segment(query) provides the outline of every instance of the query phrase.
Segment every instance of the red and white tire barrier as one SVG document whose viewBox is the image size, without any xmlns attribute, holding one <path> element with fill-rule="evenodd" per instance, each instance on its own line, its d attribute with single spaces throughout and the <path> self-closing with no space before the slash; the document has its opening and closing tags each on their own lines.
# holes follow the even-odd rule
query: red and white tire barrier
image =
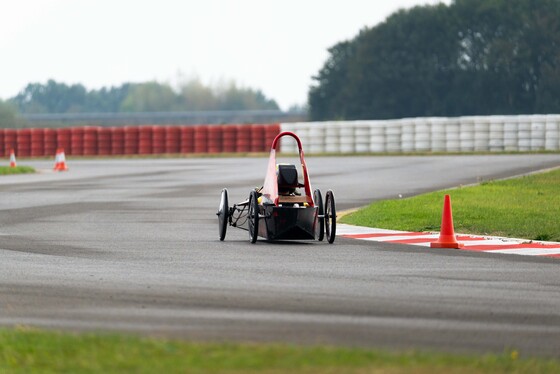
<svg viewBox="0 0 560 374">
<path fill-rule="evenodd" d="M 554 242 L 546 242 L 517 239 L 495 237 L 457 234 L 457 240 L 465 244 L 460 250 L 507 254 L 527 255 L 560 258 L 560 243 Z M 337 235 L 343 237 L 363 240 L 430 247 L 431 243 L 437 241 L 440 233 L 420 232 L 411 232 L 354 226 L 341 224 L 337 225 Z"/>
</svg>

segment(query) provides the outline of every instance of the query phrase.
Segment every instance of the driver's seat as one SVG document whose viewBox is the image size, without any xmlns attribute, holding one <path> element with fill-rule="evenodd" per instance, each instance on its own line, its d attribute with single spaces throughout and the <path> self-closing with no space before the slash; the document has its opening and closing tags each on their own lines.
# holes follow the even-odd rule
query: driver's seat
<svg viewBox="0 0 560 374">
<path fill-rule="evenodd" d="M 295 193 L 297 187 L 299 187 L 298 178 L 298 173 L 295 165 L 289 164 L 278 164 L 277 167 L 278 191 L 279 195 L 289 195 Z"/>
</svg>

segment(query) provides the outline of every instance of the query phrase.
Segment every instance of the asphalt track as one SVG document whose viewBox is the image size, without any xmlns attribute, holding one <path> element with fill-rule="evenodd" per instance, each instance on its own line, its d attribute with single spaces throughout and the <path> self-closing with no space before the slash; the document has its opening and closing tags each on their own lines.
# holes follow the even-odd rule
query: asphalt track
<svg viewBox="0 0 560 374">
<path fill-rule="evenodd" d="M 44 172 L 34 175 L 0 177 L 0 324 L 6 326 L 21 324 L 57 329 L 119 331 L 192 339 L 278 342 L 477 352 L 502 352 L 506 349 L 517 349 L 523 354 L 560 357 L 560 262 L 556 259 L 432 249 L 338 238 L 334 245 L 319 242 L 271 243 L 261 240 L 251 246 L 246 232 L 229 228 L 225 242 L 218 241 L 216 212 L 221 188 L 229 187 L 231 203 L 246 198 L 251 188 L 262 183 L 267 162 L 265 158 L 199 159 L 69 160 L 69 173 Z M 372 200 L 403 196 L 560 166 L 560 154 L 537 155 L 308 158 L 313 188 L 334 189 L 338 210 L 361 206 Z M 50 170 L 52 161 L 19 162 Z"/>
</svg>

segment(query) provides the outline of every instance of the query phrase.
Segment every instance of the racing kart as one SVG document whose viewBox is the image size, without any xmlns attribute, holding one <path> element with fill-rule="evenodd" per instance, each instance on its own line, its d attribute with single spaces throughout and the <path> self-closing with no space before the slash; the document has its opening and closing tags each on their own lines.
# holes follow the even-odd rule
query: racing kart
<svg viewBox="0 0 560 374">
<path fill-rule="evenodd" d="M 312 191 L 301 142 L 297 135 L 291 132 L 281 132 L 273 141 L 269 158 L 267 173 L 262 187 L 251 190 L 247 199 L 230 207 L 227 188 L 222 189 L 218 211 L 219 239 L 224 241 L 228 225 L 248 231 L 250 242 L 254 244 L 259 236 L 268 240 L 314 240 L 323 241 L 325 234 L 329 244 L 334 242 L 336 234 L 336 212 L 334 196 L 332 190 L 327 191 L 324 202 L 319 188 Z M 297 143 L 303 176 L 301 184 L 298 175 L 298 170 L 295 165 L 276 163 L 276 152 L 280 138 L 286 136 L 294 138 Z"/>
</svg>

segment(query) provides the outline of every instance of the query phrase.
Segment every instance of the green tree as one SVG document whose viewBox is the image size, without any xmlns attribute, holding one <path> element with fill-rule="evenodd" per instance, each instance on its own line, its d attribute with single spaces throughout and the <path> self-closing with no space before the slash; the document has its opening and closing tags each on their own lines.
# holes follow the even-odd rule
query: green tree
<svg viewBox="0 0 560 374">
<path fill-rule="evenodd" d="M 438 101 L 448 89 L 451 68 L 455 56 L 452 49 L 453 37 L 451 32 L 451 22 L 445 5 L 412 8 L 396 12 L 381 24 L 371 29 L 362 30 L 358 36 L 351 41 L 338 44 L 329 50 L 331 56 L 315 79 L 317 83 L 311 88 L 309 96 L 310 116 L 314 119 L 328 119 L 390 118 L 397 116 L 415 116 L 436 115 L 446 110 L 444 102 Z"/>
<path fill-rule="evenodd" d="M 17 113 L 14 107 L 9 103 L 0 100 L 0 128 L 14 128 L 21 127 L 22 121 L 17 117 Z"/>
<path fill-rule="evenodd" d="M 159 83 L 155 81 L 133 85 L 130 89 L 127 95 L 120 106 L 120 111 L 127 112 L 143 112 L 166 111 L 172 111 L 177 109 L 177 98 L 175 93 L 169 85 Z"/>
<path fill-rule="evenodd" d="M 274 100 L 267 99 L 261 91 L 255 90 L 248 88 L 238 88 L 235 82 L 232 81 L 216 90 L 217 101 L 218 101 L 220 110 L 264 110 L 268 109 L 275 110 L 280 109 Z"/>
<path fill-rule="evenodd" d="M 233 81 L 213 87 L 204 85 L 197 79 L 193 79 L 180 86 L 177 93 L 170 85 L 156 82 L 136 83 L 125 83 L 120 86 L 88 91 L 80 84 L 70 86 L 50 80 L 46 84 L 36 83 L 30 83 L 16 96 L 8 101 L 23 113 L 57 113 L 80 112 L 133 112 L 168 111 L 200 111 L 225 110 L 279 109 L 277 103 L 273 100 L 266 98 L 261 91 L 248 88 L 239 88 Z"/>
<path fill-rule="evenodd" d="M 551 63 L 556 66 L 553 55 L 557 50 L 554 46 L 560 32 L 557 19 L 560 14 L 559 2 L 546 0 L 496 0 L 492 1 L 472 0 L 456 0 L 453 9 L 459 18 L 458 51 L 459 59 L 458 70 L 463 76 L 457 74 L 462 83 L 474 80 L 479 85 L 467 88 L 477 88 L 476 92 L 471 91 L 478 112 L 482 114 L 501 113 L 530 113 L 536 110 L 538 92 L 542 84 L 542 69 Z"/>
<path fill-rule="evenodd" d="M 312 78 L 318 83 L 311 87 L 308 99 L 310 117 L 316 119 L 333 119 L 346 118 L 348 114 L 345 105 L 350 88 L 347 84 L 348 76 L 350 69 L 349 65 L 354 56 L 353 55 L 356 43 L 346 41 L 337 44 L 329 49 L 330 56 L 324 66 L 319 72 L 317 76 Z"/>
<path fill-rule="evenodd" d="M 10 100 L 18 109 L 21 113 L 55 113 L 78 112 L 82 111 L 86 100 L 86 90 L 83 85 L 77 84 L 69 86 L 62 83 L 58 83 L 53 80 L 49 80 L 46 85 L 35 83 L 28 84 L 22 92 Z"/>
<path fill-rule="evenodd" d="M 319 73 L 309 93 L 310 116 L 314 119 L 344 118 L 349 119 L 445 115 L 530 113 L 559 110 L 560 28 L 560 0 L 456 0 L 449 5 L 422 6 L 396 12 L 384 22 L 372 28 L 363 30 L 353 40 L 339 44 L 329 51 L 331 55 Z"/>
<path fill-rule="evenodd" d="M 89 91 L 87 95 L 84 111 L 87 112 L 119 112 L 122 103 L 128 95 L 133 84 L 129 83 L 125 83 L 120 86 L 108 88 L 104 87 L 98 90 Z"/>
<path fill-rule="evenodd" d="M 216 110 L 220 107 L 212 88 L 203 84 L 198 78 L 194 78 L 180 86 L 180 100 L 182 109 L 188 111 L 207 111 Z"/>
</svg>

